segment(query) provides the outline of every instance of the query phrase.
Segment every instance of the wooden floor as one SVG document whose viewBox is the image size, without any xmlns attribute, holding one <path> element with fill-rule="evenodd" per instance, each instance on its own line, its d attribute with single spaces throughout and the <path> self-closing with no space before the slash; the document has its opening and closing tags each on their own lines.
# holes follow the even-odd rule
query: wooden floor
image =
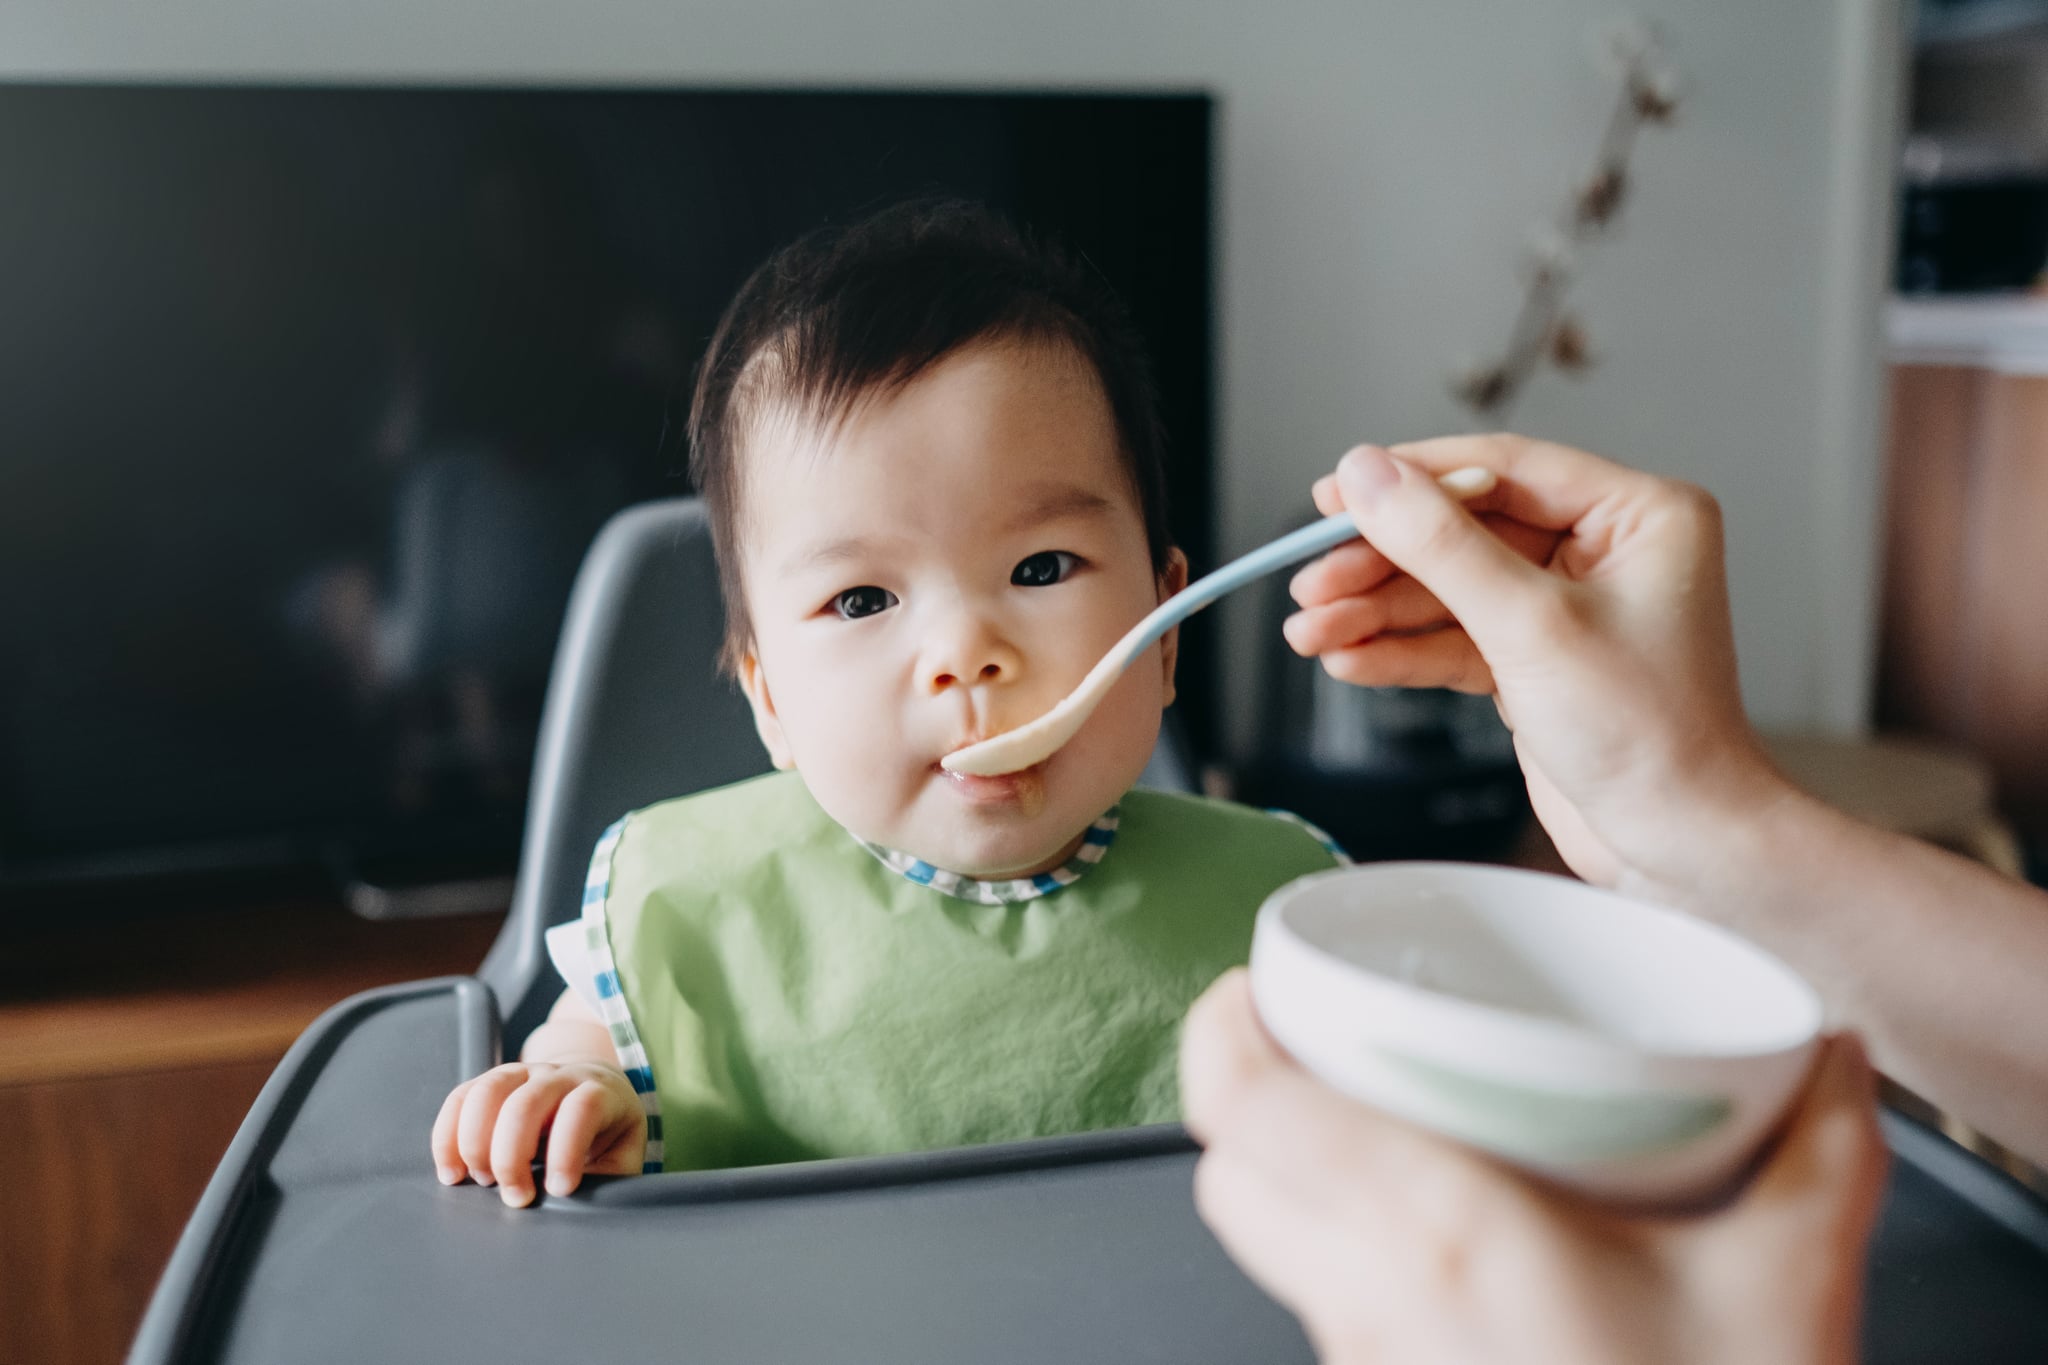
<svg viewBox="0 0 2048 1365">
<path fill-rule="evenodd" d="M 27 916 L 0 910 L 0 1150 L 8 1162 L 0 1204 L 0 1365 L 109 1365 L 122 1359 L 154 1283 L 187 1217 L 246 1110 L 291 1042 L 326 1007 L 369 986 L 474 970 L 497 930 L 498 915 L 392 924 L 369 924 L 319 894 L 241 897 L 227 907 L 81 903 Z"/>
</svg>

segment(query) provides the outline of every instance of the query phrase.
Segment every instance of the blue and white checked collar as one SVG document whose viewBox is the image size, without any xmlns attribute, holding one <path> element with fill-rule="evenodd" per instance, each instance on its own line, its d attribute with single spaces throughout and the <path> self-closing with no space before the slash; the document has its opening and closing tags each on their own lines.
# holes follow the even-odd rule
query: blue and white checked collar
<svg viewBox="0 0 2048 1365">
<path fill-rule="evenodd" d="M 855 837 L 856 841 L 879 861 L 908 880 L 962 900 L 988 905 L 1025 902 L 1047 895 L 1073 883 L 1103 858 L 1115 838 L 1120 821 L 1120 806 L 1112 808 L 1089 826 L 1076 853 L 1061 867 L 1032 877 L 992 881 L 982 880 L 938 868 L 914 856 Z"/>
</svg>

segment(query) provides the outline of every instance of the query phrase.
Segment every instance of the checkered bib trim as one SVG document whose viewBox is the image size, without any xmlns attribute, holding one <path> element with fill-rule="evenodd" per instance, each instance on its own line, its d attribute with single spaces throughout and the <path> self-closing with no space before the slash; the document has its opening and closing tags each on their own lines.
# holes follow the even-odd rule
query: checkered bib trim
<svg viewBox="0 0 2048 1365">
<path fill-rule="evenodd" d="M 601 1021 L 606 1025 L 627 1077 L 638 1096 L 645 1115 L 647 1138 L 642 1174 L 659 1173 L 663 1168 L 663 1129 L 655 1083 L 647 1053 L 623 995 L 608 936 L 605 903 L 609 888 L 613 854 L 629 817 L 623 817 L 605 830 L 592 854 L 583 893 L 582 910 L 587 954 L 593 971 Z"/>
<path fill-rule="evenodd" d="M 857 842 L 886 866 L 911 881 L 956 898 L 984 905 L 1022 903 L 1047 895 L 1075 882 L 1102 859 L 1114 841 L 1120 821 L 1120 807 L 1113 807 L 1089 826 L 1077 851 L 1064 865 L 1050 872 L 1027 878 L 986 881 L 941 869 L 911 855 L 856 838 Z"/>
</svg>

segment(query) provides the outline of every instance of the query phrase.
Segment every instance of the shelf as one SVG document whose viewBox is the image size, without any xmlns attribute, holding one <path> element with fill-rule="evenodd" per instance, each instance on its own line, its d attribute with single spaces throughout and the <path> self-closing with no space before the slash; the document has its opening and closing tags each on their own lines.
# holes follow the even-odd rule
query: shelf
<svg viewBox="0 0 2048 1365">
<path fill-rule="evenodd" d="M 1886 316 L 1891 359 L 1897 365 L 1973 368 L 2014 376 L 2048 376 L 2048 294 L 2018 294 L 1905 297 L 1893 299 Z"/>
</svg>

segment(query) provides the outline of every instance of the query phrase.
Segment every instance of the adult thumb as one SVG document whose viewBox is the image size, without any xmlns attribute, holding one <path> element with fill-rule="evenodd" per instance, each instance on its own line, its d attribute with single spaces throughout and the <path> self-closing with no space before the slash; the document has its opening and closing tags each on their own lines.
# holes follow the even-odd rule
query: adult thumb
<svg viewBox="0 0 2048 1365">
<path fill-rule="evenodd" d="M 1767 1241 L 1825 1243 L 1833 1254 L 1859 1251 L 1876 1216 L 1890 1159 L 1878 1124 L 1875 1077 L 1857 1037 L 1847 1034 L 1827 1038 L 1806 1091 L 1775 1151 L 1734 1208 L 1717 1221 L 1716 1236 L 1735 1247 L 1760 1245 Z"/>
<path fill-rule="evenodd" d="M 1522 618 L 1519 607 L 1544 575 L 1490 533 L 1426 471 L 1375 446 L 1359 446 L 1345 455 L 1337 470 L 1338 489 L 1363 538 L 1436 596 L 1476 640 L 1500 625 Z"/>
</svg>

